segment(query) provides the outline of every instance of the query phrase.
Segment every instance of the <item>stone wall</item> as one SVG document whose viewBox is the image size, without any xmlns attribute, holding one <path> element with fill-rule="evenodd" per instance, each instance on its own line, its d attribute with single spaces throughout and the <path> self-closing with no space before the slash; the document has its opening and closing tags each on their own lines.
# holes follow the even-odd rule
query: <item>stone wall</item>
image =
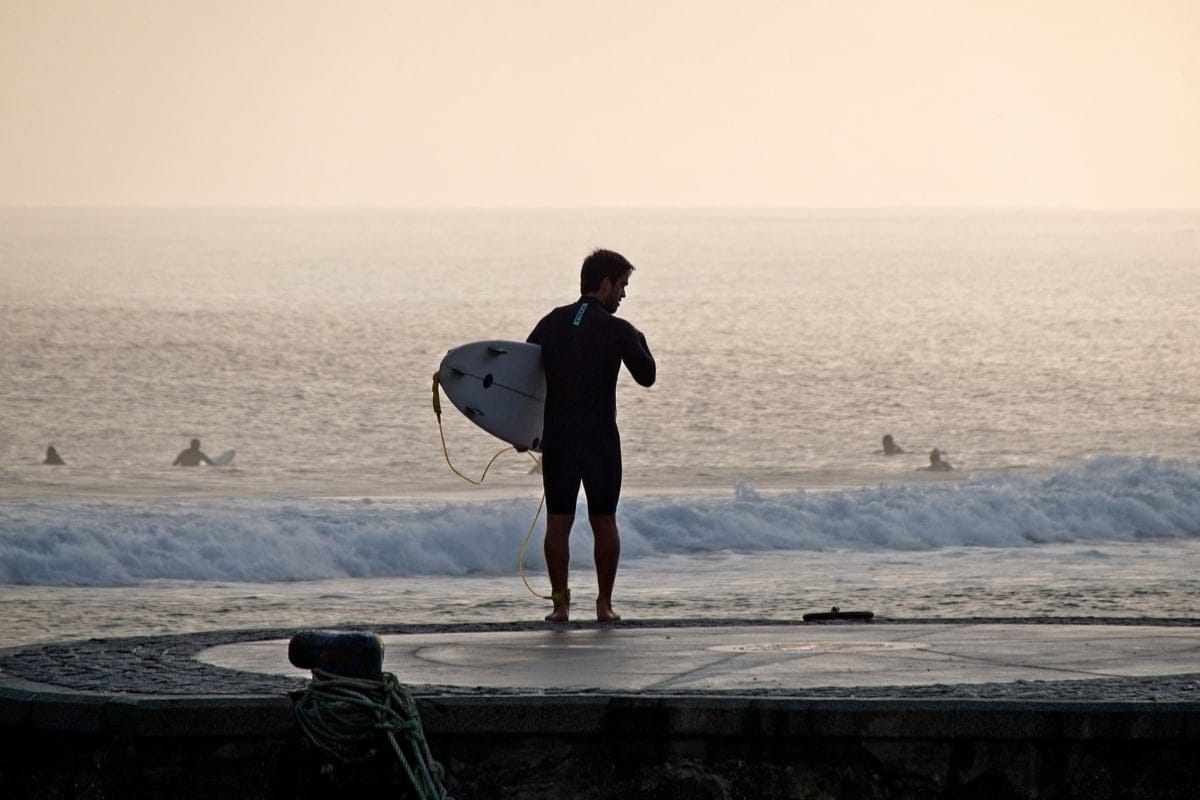
<svg viewBox="0 0 1200 800">
<path fill-rule="evenodd" d="M 673 736 L 651 728 L 571 734 L 427 732 L 432 755 L 448 770 L 446 786 L 455 798 L 513 798 L 519 800 L 611 800 L 646 797 L 725 800 L 735 798 L 970 798 L 977 800 L 1020 798 L 1156 799 L 1197 797 L 1200 785 L 1196 738 L 1095 739 L 929 738 L 712 734 Z M 187 798 L 322 798 L 334 796 L 397 796 L 394 762 L 386 758 L 361 767 L 322 769 L 328 760 L 305 747 L 297 730 L 283 734 L 175 736 L 50 731 L 0 727 L 0 797 L 39 800 L 144 797 Z"/>
</svg>

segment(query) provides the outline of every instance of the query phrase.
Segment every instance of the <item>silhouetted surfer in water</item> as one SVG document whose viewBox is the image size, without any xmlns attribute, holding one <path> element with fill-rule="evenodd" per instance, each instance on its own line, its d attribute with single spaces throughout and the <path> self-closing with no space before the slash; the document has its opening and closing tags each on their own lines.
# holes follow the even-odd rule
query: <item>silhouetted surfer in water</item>
<svg viewBox="0 0 1200 800">
<path fill-rule="evenodd" d="M 656 364 L 643 335 L 627 321 L 614 317 L 634 268 L 621 254 L 606 250 L 596 250 L 584 260 L 581 271 L 581 298 L 572 304 L 554 309 L 539 322 L 527 340 L 541 346 L 547 387 L 542 444 L 543 481 L 546 495 L 547 519 L 544 550 L 552 590 L 553 612 L 545 618 L 553 623 L 569 620 L 569 541 L 580 485 L 584 488 L 594 540 L 594 556 L 599 588 L 595 612 L 600 622 L 621 619 L 612 607 L 612 594 L 620 553 L 620 542 L 615 516 L 621 485 L 622 467 L 619 432 L 616 421 L 616 385 L 622 362 L 640 385 L 649 387 L 656 379 Z"/>
<path fill-rule="evenodd" d="M 53 446 L 49 446 L 47 449 L 45 459 L 42 463 L 45 465 L 65 465 L 65 462 Z"/>
<path fill-rule="evenodd" d="M 882 453 L 888 455 L 903 454 L 905 451 L 897 444 L 895 442 L 891 434 L 885 434 L 882 439 Z"/>
<path fill-rule="evenodd" d="M 934 448 L 929 455 L 930 462 L 929 466 L 922 469 L 930 471 L 949 471 L 953 469 L 949 462 L 942 460 L 941 456 L 941 452 L 938 448 Z"/>
<path fill-rule="evenodd" d="M 203 463 L 209 465 L 214 465 L 210 458 L 200 450 L 200 439 L 192 439 L 189 448 L 182 451 L 176 458 L 171 466 L 197 466 Z"/>
</svg>

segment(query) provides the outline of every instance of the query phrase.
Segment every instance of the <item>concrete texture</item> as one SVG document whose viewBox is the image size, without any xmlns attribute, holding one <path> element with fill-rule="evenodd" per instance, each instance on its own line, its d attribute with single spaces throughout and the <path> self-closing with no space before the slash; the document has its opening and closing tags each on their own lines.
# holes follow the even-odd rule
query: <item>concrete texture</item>
<svg viewBox="0 0 1200 800">
<path fill-rule="evenodd" d="M 602 626 L 516 631 L 384 635 L 384 667 L 409 685 L 506 690 L 573 692 L 797 692 L 820 687 L 892 687 L 1032 681 L 1069 681 L 1171 675 L 1200 670 L 1200 636 L 1194 629 L 1098 625 L 935 624 L 868 624 L 632 628 Z M 211 665 L 240 671 L 306 677 L 306 673 L 289 665 L 285 639 L 223 645 L 201 651 L 195 658 Z"/>
<path fill-rule="evenodd" d="M 1200 785 L 1200 622 L 1190 620 L 888 621 L 834 625 L 758 623 L 747 621 L 376 627 L 386 644 L 384 668 L 412 688 L 434 756 L 447 765 L 451 792 L 458 797 L 942 797 L 1192 797 Z M 97 797 L 157 793 L 178 796 L 300 797 L 308 787 L 289 694 L 304 690 L 306 674 L 285 661 L 290 631 L 241 631 L 81 642 L 14 649 L 0 653 L 0 796 Z"/>
</svg>

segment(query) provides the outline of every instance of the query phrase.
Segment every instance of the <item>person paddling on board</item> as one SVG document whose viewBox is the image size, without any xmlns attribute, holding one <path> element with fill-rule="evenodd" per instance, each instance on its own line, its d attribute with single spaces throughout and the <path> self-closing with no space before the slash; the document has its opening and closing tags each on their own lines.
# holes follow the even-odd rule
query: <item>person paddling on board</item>
<svg viewBox="0 0 1200 800">
<path fill-rule="evenodd" d="M 595 612 L 599 621 L 620 620 L 611 603 L 620 552 L 620 542 L 615 517 L 621 486 L 622 464 L 619 433 L 616 421 L 616 385 L 622 362 L 638 384 L 649 388 L 656 379 L 656 363 L 643 334 L 627 321 L 615 317 L 634 268 L 626 258 L 614 251 L 598 249 L 585 258 L 581 270 L 581 297 L 574 303 L 556 308 L 541 319 L 526 341 L 540 345 L 547 386 L 542 443 L 543 482 L 546 496 L 547 516 L 544 550 L 554 606 L 546 621 L 563 622 L 569 621 L 569 540 L 581 484 L 586 495 L 589 521 L 594 537 L 594 558 L 599 588 Z"/>
<path fill-rule="evenodd" d="M 214 465 L 210 458 L 200 450 L 200 439 L 192 439 L 189 448 L 182 451 L 173 462 L 172 466 L 197 466 L 202 463 L 209 465 Z"/>
</svg>

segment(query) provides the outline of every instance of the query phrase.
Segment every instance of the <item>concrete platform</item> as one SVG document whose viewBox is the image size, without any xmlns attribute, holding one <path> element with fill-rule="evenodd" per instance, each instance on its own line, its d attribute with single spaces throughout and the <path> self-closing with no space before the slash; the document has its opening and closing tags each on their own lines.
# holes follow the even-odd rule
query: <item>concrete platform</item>
<svg viewBox="0 0 1200 800">
<path fill-rule="evenodd" d="M 803 694 L 805 690 L 822 687 L 895 687 L 900 697 L 904 688 L 934 684 L 987 684 L 1026 681 L 1071 681 L 1171 675 L 1200 671 L 1200 634 L 1195 629 L 1100 625 L 941 624 L 870 624 L 627 628 L 617 625 L 514 631 L 385 635 L 385 668 L 409 685 L 539 692 L 738 693 L 763 692 Z M 288 664 L 286 639 L 221 645 L 198 652 L 195 658 L 210 665 L 237 671 L 305 677 L 307 673 Z"/>
<path fill-rule="evenodd" d="M 387 646 L 384 666 L 412 690 L 434 755 L 447 765 L 455 797 L 595 798 L 657 796 L 1118 797 L 1192 797 L 1200 787 L 1200 620 L 1035 620 L 887 621 L 835 624 L 706 621 L 374 627 Z M 307 674 L 287 663 L 287 642 L 296 631 L 275 630 L 98 640 L 0 651 L 0 796 L 105 796 L 163 793 L 178 796 L 302 797 L 293 696 L 305 689 Z M 180 767 L 164 775 L 157 766 L 163 759 Z"/>
</svg>

